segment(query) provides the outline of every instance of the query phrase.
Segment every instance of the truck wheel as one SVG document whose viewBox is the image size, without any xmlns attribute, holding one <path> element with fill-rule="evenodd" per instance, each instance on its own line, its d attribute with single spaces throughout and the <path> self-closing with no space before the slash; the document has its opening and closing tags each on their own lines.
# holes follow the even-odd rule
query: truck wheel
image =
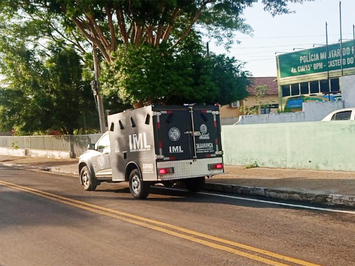
<svg viewBox="0 0 355 266">
<path fill-rule="evenodd" d="M 194 178 L 186 179 L 185 182 L 185 186 L 189 191 L 194 192 L 198 192 L 202 190 L 204 186 L 205 182 L 205 177 L 196 177 L 198 178 Z"/>
<path fill-rule="evenodd" d="M 90 172 L 88 167 L 86 166 L 85 166 L 81 169 L 80 174 L 80 181 L 84 189 L 84 190 L 88 191 L 92 191 L 96 189 L 97 185 L 97 183 L 95 179 L 92 176 Z"/>
<path fill-rule="evenodd" d="M 133 197 L 138 199 L 142 199 L 146 198 L 149 194 L 149 190 L 150 186 L 149 183 L 143 181 L 140 172 L 137 170 L 139 169 L 135 169 L 130 173 L 129 180 L 129 188 L 131 193 Z"/>
</svg>

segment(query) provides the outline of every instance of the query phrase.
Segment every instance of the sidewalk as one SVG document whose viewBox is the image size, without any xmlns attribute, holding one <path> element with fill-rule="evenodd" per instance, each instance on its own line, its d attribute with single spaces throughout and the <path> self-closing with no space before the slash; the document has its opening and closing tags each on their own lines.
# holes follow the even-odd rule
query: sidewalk
<svg viewBox="0 0 355 266">
<path fill-rule="evenodd" d="M 264 168 L 261 167 L 248 169 L 242 166 L 235 166 L 225 165 L 225 174 L 221 175 L 217 175 L 210 179 L 206 180 L 205 190 L 245 195 L 255 195 L 272 198 L 294 200 L 320 204 L 355 207 L 355 172 L 329 171 L 306 170 L 294 169 Z M 0 164 L 10 166 L 19 166 L 73 175 L 78 176 L 77 163 L 79 159 L 58 159 L 31 157 L 21 157 L 0 155 Z"/>
</svg>

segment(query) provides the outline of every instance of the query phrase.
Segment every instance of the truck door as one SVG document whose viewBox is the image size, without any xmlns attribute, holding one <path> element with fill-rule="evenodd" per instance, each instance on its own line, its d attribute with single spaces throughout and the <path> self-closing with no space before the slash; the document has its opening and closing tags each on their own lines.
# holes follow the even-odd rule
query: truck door
<svg viewBox="0 0 355 266">
<path fill-rule="evenodd" d="M 179 107 L 175 106 L 169 106 L 167 110 L 164 106 L 162 110 L 156 110 L 154 119 L 155 127 L 155 140 L 156 154 L 158 155 L 158 159 L 165 160 L 182 160 L 191 159 L 193 155 L 192 142 L 191 135 L 186 132 L 191 132 L 191 119 L 190 114 L 188 109 L 183 106 Z M 160 105 L 156 108 L 162 108 Z"/>
<path fill-rule="evenodd" d="M 96 155 L 92 157 L 92 161 L 95 174 L 96 178 L 99 179 L 104 179 L 111 178 L 112 173 L 110 161 L 110 144 L 108 132 L 107 132 L 103 134 L 103 136 L 96 142 L 95 147 Z"/>
<path fill-rule="evenodd" d="M 221 151 L 219 135 L 220 137 L 220 127 L 218 114 L 218 107 L 210 106 L 207 109 L 206 106 L 189 106 L 175 107 L 177 106 L 164 107 L 158 106 L 157 109 L 164 108 L 166 109 L 155 110 L 156 139 L 155 140 L 156 154 L 158 155 L 158 159 L 167 160 L 183 160 L 214 157 Z"/>
<path fill-rule="evenodd" d="M 194 154 L 194 158 L 207 158 L 219 156 L 222 156 L 222 151 L 220 135 L 220 127 L 219 110 L 218 106 L 194 106 L 192 114 L 192 119 L 194 135 L 194 145 L 195 149 Z"/>
</svg>

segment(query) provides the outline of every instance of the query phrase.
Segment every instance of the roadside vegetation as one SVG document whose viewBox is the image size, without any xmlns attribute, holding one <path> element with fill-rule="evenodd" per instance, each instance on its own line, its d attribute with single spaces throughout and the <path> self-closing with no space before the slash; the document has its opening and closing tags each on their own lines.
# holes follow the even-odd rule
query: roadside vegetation
<svg viewBox="0 0 355 266">
<path fill-rule="evenodd" d="M 93 52 L 97 55 L 100 73 L 96 72 L 96 77 L 100 86 L 97 92 L 103 97 L 105 112 L 114 113 L 132 106 L 141 106 L 152 103 L 169 104 L 197 103 L 202 104 L 227 104 L 244 98 L 248 95 L 247 88 L 251 75 L 244 67 L 244 63 L 224 55 L 217 55 L 209 51 L 205 41 L 216 41 L 228 49 L 235 40 L 235 32 L 250 34 L 252 29 L 242 18 L 243 10 L 252 6 L 253 0 L 163 0 L 159 1 L 141 0 L 88 0 L 84 1 L 72 0 L 1 0 L 0 5 L 0 72 L 1 76 L 0 91 L 0 132 L 14 131 L 18 134 L 46 134 L 54 131 L 64 134 L 71 134 L 91 132 L 98 129 L 97 109 L 90 83 L 95 79 Z M 287 0 L 281 1 L 263 0 L 266 11 L 276 15 L 290 12 L 288 3 L 301 3 L 308 0 Z"/>
</svg>

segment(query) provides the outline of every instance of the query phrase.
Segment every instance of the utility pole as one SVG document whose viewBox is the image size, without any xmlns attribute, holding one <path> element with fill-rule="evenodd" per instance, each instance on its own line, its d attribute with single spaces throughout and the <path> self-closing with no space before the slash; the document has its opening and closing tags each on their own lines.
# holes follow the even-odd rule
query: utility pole
<svg viewBox="0 0 355 266">
<path fill-rule="evenodd" d="M 328 38 L 328 24 L 326 21 L 325 25 L 326 37 L 326 58 L 327 74 L 327 78 L 329 83 L 330 83 L 330 79 L 329 66 L 329 53 Z"/>
<path fill-rule="evenodd" d="M 97 53 L 96 45 L 93 44 L 93 52 L 94 72 L 95 78 L 91 83 L 91 85 L 94 96 L 98 111 L 100 127 L 100 132 L 103 133 L 107 130 L 106 127 L 106 123 L 104 111 L 103 101 L 100 94 L 100 87 L 99 78 L 100 74 L 99 65 L 99 61 Z"/>
<path fill-rule="evenodd" d="M 355 49 L 355 25 L 353 25 L 353 49 Z M 355 52 L 354 54 L 354 68 L 355 66 Z"/>
<path fill-rule="evenodd" d="M 339 1 L 339 12 L 340 28 L 340 52 L 341 68 L 341 76 L 343 76 L 343 54 L 342 41 L 343 43 L 342 36 L 342 20 L 341 5 L 341 1 Z"/>
</svg>

